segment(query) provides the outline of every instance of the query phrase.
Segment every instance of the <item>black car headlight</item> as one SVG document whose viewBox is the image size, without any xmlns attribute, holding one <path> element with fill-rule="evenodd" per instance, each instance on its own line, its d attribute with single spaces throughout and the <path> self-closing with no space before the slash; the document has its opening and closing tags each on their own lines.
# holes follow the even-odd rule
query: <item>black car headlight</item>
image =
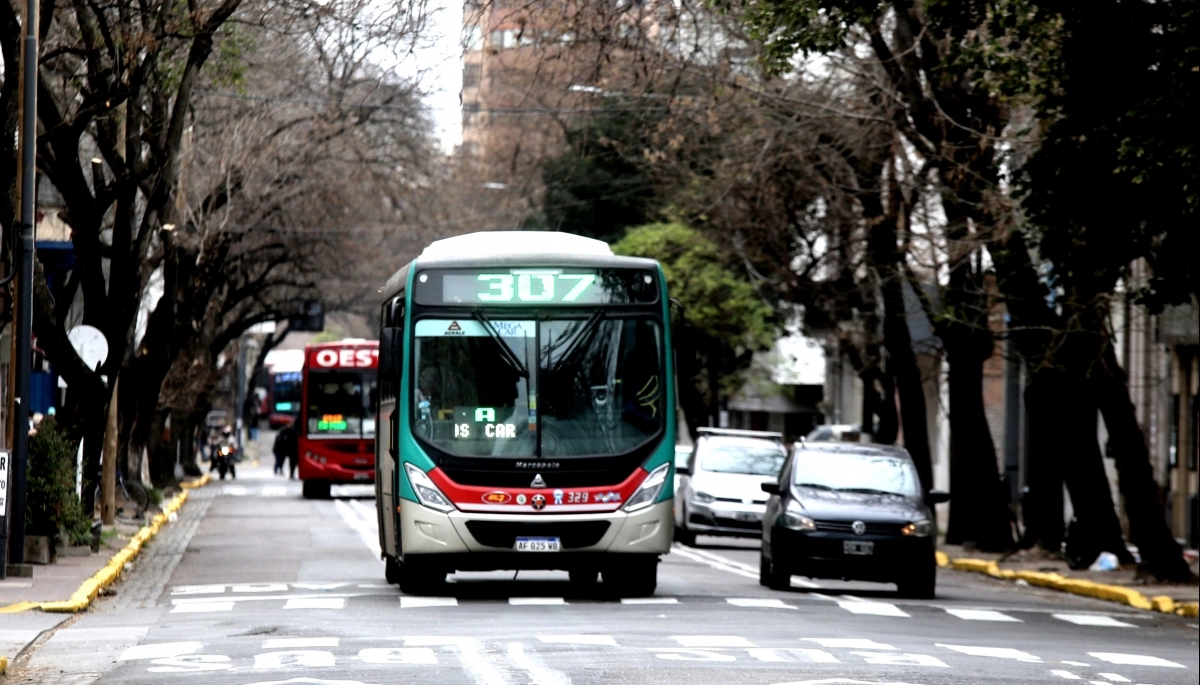
<svg viewBox="0 0 1200 685">
<path fill-rule="evenodd" d="M 816 531 L 816 526 L 815 521 L 811 518 L 800 513 L 798 504 L 793 500 L 789 502 L 781 519 L 784 526 L 789 529 L 800 531 Z"/>
<path fill-rule="evenodd" d="M 927 537 L 934 533 L 934 525 L 932 521 L 928 519 L 922 519 L 908 523 L 901 528 L 901 533 L 906 536 L 915 537 Z"/>
</svg>

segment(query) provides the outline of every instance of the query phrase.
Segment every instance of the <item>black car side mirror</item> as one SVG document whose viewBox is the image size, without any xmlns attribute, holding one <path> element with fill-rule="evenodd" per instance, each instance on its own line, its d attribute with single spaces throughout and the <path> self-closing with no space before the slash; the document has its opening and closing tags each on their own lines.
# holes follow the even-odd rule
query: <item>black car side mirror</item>
<svg viewBox="0 0 1200 685">
<path fill-rule="evenodd" d="M 945 491 L 933 489 L 928 491 L 926 498 L 926 502 L 931 505 L 941 504 L 950 500 L 950 493 Z"/>
<path fill-rule="evenodd" d="M 681 466 L 676 466 L 676 473 L 679 475 L 690 475 L 690 468 L 685 465 Z"/>
<path fill-rule="evenodd" d="M 781 491 L 778 483 L 774 482 L 763 482 L 760 486 L 763 492 L 773 495 L 780 495 Z"/>
</svg>

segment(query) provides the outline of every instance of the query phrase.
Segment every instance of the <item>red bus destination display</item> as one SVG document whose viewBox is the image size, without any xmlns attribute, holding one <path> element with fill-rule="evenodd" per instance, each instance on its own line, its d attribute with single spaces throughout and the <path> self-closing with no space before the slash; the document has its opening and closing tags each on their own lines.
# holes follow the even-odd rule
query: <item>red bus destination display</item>
<svg viewBox="0 0 1200 685">
<path fill-rule="evenodd" d="M 587 270 L 545 267 L 467 270 L 429 270 L 417 275 L 414 290 L 416 302 L 426 305 L 466 305 L 470 306 L 644 304 L 652 304 L 658 301 L 657 276 L 653 271 L 633 269 L 611 269 Z"/>
</svg>

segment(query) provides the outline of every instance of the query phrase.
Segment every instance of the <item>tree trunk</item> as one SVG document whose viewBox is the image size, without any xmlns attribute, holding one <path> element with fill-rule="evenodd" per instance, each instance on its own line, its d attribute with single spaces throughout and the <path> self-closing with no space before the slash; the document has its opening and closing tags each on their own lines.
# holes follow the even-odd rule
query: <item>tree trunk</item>
<svg viewBox="0 0 1200 685">
<path fill-rule="evenodd" d="M 948 544 L 976 543 L 980 549 L 987 551 L 1005 551 L 1012 547 L 1013 541 L 1006 486 L 1001 481 L 996 459 L 995 447 L 985 415 L 983 401 L 983 360 L 971 350 L 956 350 L 947 342 L 949 368 L 950 492 L 963 495 L 952 500 L 946 540 Z"/>
<path fill-rule="evenodd" d="M 1119 477 L 1119 484 L 1129 525 L 1130 542 L 1137 546 L 1144 568 L 1161 581 L 1190 582 L 1193 577 L 1181 549 L 1167 525 L 1143 432 L 1138 423 L 1134 406 L 1130 400 L 1125 371 L 1119 366 L 1113 346 L 1107 345 L 1104 368 L 1092 375 L 1091 383 L 1106 425 Z"/>
<path fill-rule="evenodd" d="M 1024 392 L 1028 426 L 1028 437 L 1025 491 L 1022 498 L 1022 516 L 1025 530 L 1020 547 L 1027 548 L 1038 546 L 1055 553 L 1060 553 L 1065 536 L 1062 462 L 1060 456 L 1073 447 L 1065 437 L 1065 431 L 1059 416 L 1066 399 L 1063 394 L 1055 372 L 1048 370 L 1040 370 L 1032 374 Z"/>
<path fill-rule="evenodd" d="M 914 460 L 924 492 L 934 487 L 928 433 L 924 389 L 921 376 L 908 327 L 902 287 L 903 279 L 893 272 L 892 277 L 882 284 L 885 311 L 884 330 L 885 344 L 889 357 L 889 367 L 893 370 L 900 403 L 900 418 L 904 434 L 904 445 Z"/>
</svg>

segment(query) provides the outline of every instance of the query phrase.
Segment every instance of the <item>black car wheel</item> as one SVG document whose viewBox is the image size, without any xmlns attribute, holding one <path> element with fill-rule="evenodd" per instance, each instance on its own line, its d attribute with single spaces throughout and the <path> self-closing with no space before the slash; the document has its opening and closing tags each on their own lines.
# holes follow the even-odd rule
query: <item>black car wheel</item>
<svg viewBox="0 0 1200 685">
<path fill-rule="evenodd" d="M 760 584 L 774 590 L 783 591 L 790 590 L 791 574 L 789 570 L 775 563 L 760 552 L 760 576 L 759 580 Z"/>
<path fill-rule="evenodd" d="M 911 570 L 908 575 L 897 582 L 899 594 L 907 598 L 920 599 L 931 599 L 935 598 L 936 578 L 936 566 L 929 564 Z"/>
<path fill-rule="evenodd" d="M 686 524 L 675 528 L 675 540 L 681 544 L 688 547 L 696 547 L 696 533 L 686 528 Z"/>
</svg>

